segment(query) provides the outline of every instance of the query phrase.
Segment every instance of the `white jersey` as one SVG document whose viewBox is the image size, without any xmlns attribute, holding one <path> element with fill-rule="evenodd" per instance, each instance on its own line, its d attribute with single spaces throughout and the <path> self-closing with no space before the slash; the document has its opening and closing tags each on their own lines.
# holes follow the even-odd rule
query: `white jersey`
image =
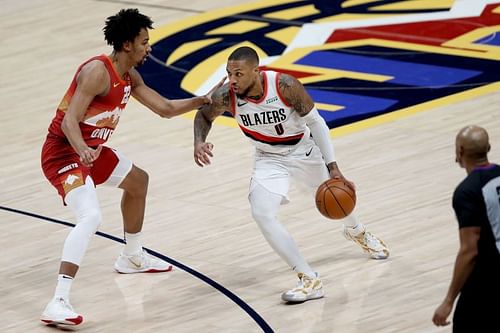
<svg viewBox="0 0 500 333">
<path fill-rule="evenodd" d="M 278 87 L 279 73 L 272 71 L 262 71 L 263 81 L 263 95 L 259 100 L 243 99 L 238 98 L 234 92 L 230 90 L 232 106 L 231 104 L 231 111 L 243 133 L 249 138 L 256 148 L 264 152 L 277 153 L 283 153 L 288 152 L 294 149 L 298 143 L 309 137 L 310 132 L 304 120 L 284 99 L 280 94 Z"/>
</svg>

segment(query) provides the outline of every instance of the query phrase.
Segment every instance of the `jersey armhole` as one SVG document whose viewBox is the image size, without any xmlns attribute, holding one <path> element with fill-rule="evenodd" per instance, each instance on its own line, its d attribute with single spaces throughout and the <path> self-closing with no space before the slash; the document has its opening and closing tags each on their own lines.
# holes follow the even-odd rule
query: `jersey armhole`
<svg viewBox="0 0 500 333">
<path fill-rule="evenodd" d="M 279 87 L 279 78 L 280 78 L 282 73 L 278 72 L 277 73 L 275 77 L 275 83 L 277 94 L 282 103 L 288 107 L 291 107 L 291 105 L 289 104 L 281 93 Z"/>
</svg>

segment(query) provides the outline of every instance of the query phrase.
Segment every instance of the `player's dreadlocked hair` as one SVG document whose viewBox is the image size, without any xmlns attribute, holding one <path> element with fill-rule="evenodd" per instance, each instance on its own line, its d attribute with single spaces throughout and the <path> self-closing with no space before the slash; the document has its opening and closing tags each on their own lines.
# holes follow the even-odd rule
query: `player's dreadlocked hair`
<svg viewBox="0 0 500 333">
<path fill-rule="evenodd" d="M 254 64 L 257 65 L 259 64 L 259 58 L 256 52 L 253 48 L 245 46 L 238 48 L 231 53 L 228 59 L 229 60 L 237 61 L 240 60 L 245 60 L 249 61 Z"/>
<path fill-rule="evenodd" d="M 107 18 L 103 29 L 106 43 L 113 46 L 114 50 L 119 51 L 122 49 L 124 43 L 128 41 L 133 41 L 139 34 L 142 28 L 152 29 L 153 20 L 149 17 L 139 13 L 138 9 L 122 9 L 115 15 Z"/>
</svg>

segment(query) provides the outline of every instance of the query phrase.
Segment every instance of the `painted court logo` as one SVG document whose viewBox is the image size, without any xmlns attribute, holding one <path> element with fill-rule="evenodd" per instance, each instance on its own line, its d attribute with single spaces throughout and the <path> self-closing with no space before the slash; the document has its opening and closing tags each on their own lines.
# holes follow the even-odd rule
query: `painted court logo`
<svg viewBox="0 0 500 333">
<path fill-rule="evenodd" d="M 151 32 L 153 61 L 149 61 L 139 69 L 147 83 L 169 98 L 184 98 L 203 93 L 225 73 L 225 63 L 230 52 L 238 46 L 247 45 L 256 49 L 265 68 L 291 74 L 299 78 L 313 98 L 320 113 L 326 120 L 330 128 L 367 121 L 374 117 L 402 112 L 412 112 L 497 90 L 500 79 L 500 25 L 500 4 L 490 0 L 476 1 L 411 1 L 384 0 L 380 1 L 287 1 L 269 0 L 202 14 L 168 26 L 157 28 Z"/>
</svg>

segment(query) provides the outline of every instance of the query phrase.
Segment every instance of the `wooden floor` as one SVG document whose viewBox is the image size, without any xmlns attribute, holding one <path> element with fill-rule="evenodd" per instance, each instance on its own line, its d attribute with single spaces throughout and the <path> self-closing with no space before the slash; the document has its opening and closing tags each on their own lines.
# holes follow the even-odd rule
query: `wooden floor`
<svg viewBox="0 0 500 333">
<path fill-rule="evenodd" d="M 282 305 L 279 295 L 295 284 L 295 276 L 267 244 L 250 216 L 247 192 L 252 163 L 252 148 L 237 129 L 216 125 L 210 137 L 215 146 L 213 166 L 201 169 L 192 161 L 192 121 L 186 117 L 161 120 L 134 101 L 130 103 L 110 144 L 126 154 L 150 174 L 150 189 L 144 232 L 147 247 L 176 260 L 218 283 L 236 295 L 260 316 L 276 332 L 360 332 L 451 332 L 450 328 L 435 328 L 431 321 L 432 313 L 446 292 L 458 244 L 457 227 L 451 207 L 452 190 L 465 174 L 454 162 L 454 137 L 459 128 L 472 123 L 484 126 L 490 133 L 492 146 L 491 159 L 500 163 L 500 93 L 494 93 L 431 110 L 333 139 L 343 173 L 356 182 L 358 189 L 357 216 L 375 233 L 385 239 L 393 254 L 387 261 L 371 261 L 353 244 L 342 239 L 340 223 L 326 220 L 315 211 L 312 199 L 292 189 L 292 203 L 283 208 L 281 218 L 310 262 L 322 275 L 326 291 L 326 298 L 297 305 Z M 50 120 L 78 64 L 86 58 L 109 50 L 104 44 L 101 31 L 104 18 L 127 5 L 105 1 L 5 0 L 0 13 L 0 100 L 2 105 L 0 139 L 0 205 L 74 223 L 72 215 L 43 176 L 39 164 L 40 149 Z M 72 304 L 87 317 L 79 332 L 260 332 L 263 328 L 236 303 L 210 285 L 179 268 L 167 274 L 129 276 L 116 274 L 111 267 L 122 247 L 118 243 L 102 237 L 94 237 L 73 287 Z M 36 218 L 0 210 L 1 255 L 0 260 L 0 332 L 52 332 L 56 330 L 40 324 L 38 318 L 53 292 L 62 245 L 69 228 Z M 99 187 L 104 219 L 101 232 L 120 237 L 122 232 L 119 208 L 120 190 Z M 189 11 L 144 6 L 138 7 L 160 25 L 192 15 Z M 200 12 L 247 1 L 195 1 Z M 167 1 L 173 7 L 184 7 L 185 1 Z"/>
</svg>

